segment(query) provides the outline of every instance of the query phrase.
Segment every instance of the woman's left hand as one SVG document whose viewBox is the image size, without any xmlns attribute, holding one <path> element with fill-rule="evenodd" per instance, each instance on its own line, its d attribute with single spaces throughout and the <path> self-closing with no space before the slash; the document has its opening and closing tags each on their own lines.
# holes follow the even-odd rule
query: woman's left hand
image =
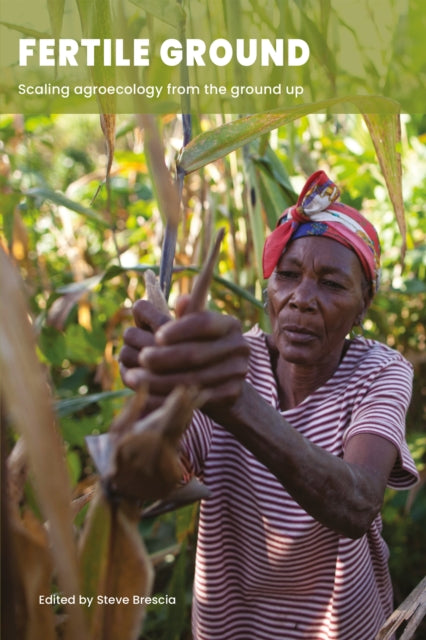
<svg viewBox="0 0 426 640">
<path fill-rule="evenodd" d="M 160 327 L 155 333 L 153 346 L 145 346 L 139 357 L 139 363 L 142 368 L 139 381 L 147 383 L 151 399 L 156 396 L 158 405 L 178 385 L 195 386 L 207 392 L 208 405 L 232 405 L 240 395 L 248 366 L 249 348 L 242 335 L 240 323 L 234 317 L 207 311 L 185 314 L 185 300 L 181 300 L 178 306 L 178 319 L 168 322 Z"/>
</svg>

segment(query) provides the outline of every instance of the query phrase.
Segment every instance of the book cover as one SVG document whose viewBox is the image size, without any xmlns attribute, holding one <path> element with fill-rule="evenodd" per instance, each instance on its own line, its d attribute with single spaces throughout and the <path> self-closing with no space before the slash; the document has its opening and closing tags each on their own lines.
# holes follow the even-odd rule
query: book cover
<svg viewBox="0 0 426 640">
<path fill-rule="evenodd" d="M 425 11 L 420 0 L 218 0 L 34 0 L 2 1 L 0 17 L 0 215 L 1 294 L 2 546 L 2 629 L 5 638 L 114 640 L 191 638 L 191 603 L 200 498 L 208 499 L 203 483 L 192 484 L 186 494 L 174 493 L 181 471 L 176 445 L 200 397 L 187 392 L 173 395 L 154 420 L 161 444 L 148 438 L 146 424 L 124 448 L 106 434 L 137 424 L 147 398 L 128 389 L 119 373 L 124 334 L 133 328 L 132 305 L 147 294 L 164 296 L 173 317 L 180 297 L 192 291 L 220 227 L 226 231 L 199 298 L 209 309 L 237 317 L 245 331 L 257 324 L 268 332 L 269 321 L 263 298 L 262 252 L 266 237 L 273 231 L 282 212 L 295 203 L 308 175 L 325 169 L 343 189 L 345 203 L 364 212 L 379 231 L 382 248 L 382 284 L 364 324 L 364 335 L 400 351 L 415 367 L 414 395 L 407 422 L 407 438 L 414 458 L 424 478 L 425 273 L 426 117 L 424 108 L 426 80 Z M 383 507 L 384 533 L 391 550 L 390 563 L 396 607 L 421 580 L 426 550 L 423 541 L 425 502 L 423 481 L 403 499 L 388 489 Z M 124 501 L 113 493 L 119 485 Z"/>
</svg>

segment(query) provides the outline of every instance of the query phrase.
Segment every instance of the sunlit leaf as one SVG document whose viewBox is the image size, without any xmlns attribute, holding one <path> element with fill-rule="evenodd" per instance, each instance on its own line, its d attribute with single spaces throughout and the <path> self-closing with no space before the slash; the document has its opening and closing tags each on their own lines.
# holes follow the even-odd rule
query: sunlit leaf
<svg viewBox="0 0 426 640">
<path fill-rule="evenodd" d="M 402 238 L 401 256 L 403 261 L 405 255 L 406 247 L 406 226 L 403 197 L 402 188 L 402 174 L 400 148 L 401 136 L 399 114 L 383 114 L 363 113 L 363 116 L 371 135 L 383 175 L 385 179 L 388 190 Z"/>
<path fill-rule="evenodd" d="M 231 152 L 254 140 L 265 133 L 294 121 L 303 116 L 321 111 L 343 103 L 352 103 L 363 113 L 372 113 L 380 111 L 386 111 L 393 114 L 398 113 L 399 105 L 391 100 L 377 96 L 347 96 L 302 105 L 283 111 L 272 111 L 265 113 L 248 116 L 229 122 L 215 129 L 204 132 L 193 139 L 182 151 L 178 160 L 178 165 L 187 173 L 198 170 L 205 165 L 225 156 Z"/>
</svg>

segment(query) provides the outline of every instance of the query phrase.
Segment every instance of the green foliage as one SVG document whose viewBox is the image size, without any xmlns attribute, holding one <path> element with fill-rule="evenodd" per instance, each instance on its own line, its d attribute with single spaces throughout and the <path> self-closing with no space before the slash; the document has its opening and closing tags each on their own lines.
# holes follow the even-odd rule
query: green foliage
<svg viewBox="0 0 426 640">
<path fill-rule="evenodd" d="M 125 328 L 132 324 L 131 304 L 145 293 L 141 273 L 150 266 L 158 271 L 164 227 L 156 201 L 143 141 L 132 117 L 121 117 L 116 125 L 119 132 L 108 194 L 106 187 L 92 200 L 105 174 L 105 148 L 97 117 L 56 116 L 22 117 L 16 115 L 0 117 L 0 204 L 3 224 L 0 239 L 20 269 L 26 283 L 38 344 L 38 355 L 49 374 L 61 428 L 65 440 L 71 481 L 77 493 L 95 470 L 84 448 L 84 436 L 107 430 L 128 393 L 120 381 L 117 359 Z M 387 188 L 369 132 L 360 115 L 308 115 L 304 113 L 279 128 L 253 129 L 253 123 L 263 119 L 250 120 L 247 137 L 238 137 L 244 122 L 204 116 L 193 126 L 200 134 L 180 156 L 181 165 L 189 170 L 203 165 L 202 171 L 186 176 L 178 235 L 171 305 L 179 294 L 187 292 L 217 228 L 224 225 L 227 231 L 208 303 L 211 308 L 236 315 L 247 329 L 256 321 L 267 327 L 258 262 L 265 230 L 273 227 L 282 210 L 294 201 L 306 175 L 321 166 L 340 184 L 346 203 L 363 209 L 379 230 L 383 252 L 382 284 L 365 324 L 365 333 L 403 352 L 415 368 L 415 389 L 407 427 L 410 444 L 420 464 L 425 452 L 424 378 L 425 374 L 426 220 L 426 123 L 422 116 L 403 116 L 402 154 L 405 215 L 408 230 L 405 266 L 400 265 L 401 239 Z M 177 594 L 177 604 L 170 607 L 151 606 L 144 630 L 145 640 L 174 637 L 169 629 L 180 630 L 183 638 L 188 631 L 196 515 L 190 506 L 181 511 L 142 522 L 140 529 L 150 553 L 159 556 L 154 593 Z M 403 494 L 387 494 L 383 513 L 386 535 L 391 547 L 391 565 L 398 597 L 403 597 L 417 583 L 426 550 L 421 530 L 426 522 L 424 485 L 414 499 Z M 166 147 L 166 162 L 172 167 L 182 141 L 180 119 L 166 116 L 156 121 Z M 225 129 L 225 144 L 216 135 Z"/>
</svg>

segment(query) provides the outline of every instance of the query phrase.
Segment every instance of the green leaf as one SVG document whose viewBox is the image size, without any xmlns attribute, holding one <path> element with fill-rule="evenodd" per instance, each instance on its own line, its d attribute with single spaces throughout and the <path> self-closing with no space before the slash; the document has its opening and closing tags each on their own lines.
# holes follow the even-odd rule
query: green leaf
<svg viewBox="0 0 426 640">
<path fill-rule="evenodd" d="M 263 303 L 253 296 L 250 292 L 236 284 L 216 274 L 213 274 L 213 280 L 217 283 L 231 291 L 241 298 L 249 302 L 258 308 L 263 309 Z M 125 272 L 138 272 L 142 273 L 149 269 L 158 274 L 159 269 L 158 266 L 152 265 L 136 265 L 132 267 L 123 268 L 118 266 L 113 266 L 106 271 L 102 278 L 103 282 L 111 279 Z M 176 274 L 180 274 L 184 275 L 193 273 L 194 275 L 199 273 L 200 269 L 201 268 L 193 266 L 194 267 L 175 267 L 173 271 Z"/>
<path fill-rule="evenodd" d="M 110 0 L 77 0 L 77 3 L 83 35 L 87 38 L 98 38 L 102 40 L 113 39 L 114 35 L 113 31 L 114 19 L 112 13 Z M 95 52 L 95 62 L 94 66 L 90 68 L 90 74 L 94 85 L 103 86 L 115 85 L 116 76 L 114 67 L 104 65 L 102 53 L 97 48 Z M 102 95 L 97 95 L 100 114 L 114 114 L 116 111 L 116 104 L 115 95 L 108 94 Z"/>
<path fill-rule="evenodd" d="M 103 276 L 101 273 L 81 281 L 77 282 L 73 282 L 69 284 L 58 287 L 55 291 L 56 293 L 65 294 L 84 292 L 94 290 L 101 281 Z"/>
<path fill-rule="evenodd" d="M 282 162 L 268 144 L 264 153 L 260 157 L 253 152 L 252 159 L 256 168 L 260 192 L 268 223 L 269 229 L 274 229 L 277 221 L 284 209 L 292 205 L 296 202 L 297 196 L 291 184 Z"/>
<path fill-rule="evenodd" d="M 185 12 L 180 4 L 175 0 L 131 0 L 131 2 L 139 8 L 144 10 L 156 18 L 174 27 L 178 28 L 181 22 L 185 20 Z"/>
<path fill-rule="evenodd" d="M 100 326 L 97 330 L 89 331 L 83 326 L 75 324 L 70 324 L 67 328 L 65 333 L 66 345 L 66 352 L 65 357 L 71 361 L 89 364 L 97 364 L 100 360 L 104 350 L 106 342 L 106 337 L 104 332 Z"/>
<path fill-rule="evenodd" d="M 170 640 L 179 640 L 185 627 L 186 617 L 186 604 L 184 598 L 187 568 L 187 544 L 186 540 L 182 545 L 180 552 L 175 564 L 171 580 L 168 586 L 168 594 L 176 597 L 176 604 L 169 608 L 167 619 L 164 628 L 164 637 Z"/>
<path fill-rule="evenodd" d="M 47 38 L 51 37 L 51 34 L 44 32 L 42 32 L 28 28 L 24 27 L 25 26 L 18 25 L 3 21 L 0 21 L 0 25 L 2 25 L 9 29 L 16 31 L 27 37 L 39 39 Z"/>
<path fill-rule="evenodd" d="M 283 111 L 273 111 L 244 117 L 225 124 L 215 129 L 203 133 L 194 138 L 182 151 L 178 160 L 178 166 L 187 173 L 197 170 L 204 166 L 221 158 L 272 130 L 285 125 L 303 116 L 331 108 L 343 103 L 351 103 L 357 107 L 361 113 L 375 113 L 380 112 L 399 113 L 399 105 L 394 101 L 378 96 L 347 96 L 302 105 Z"/>
<path fill-rule="evenodd" d="M 83 396 L 78 396 L 58 401 L 56 404 L 56 414 L 61 418 L 71 415 L 84 409 L 93 404 L 108 400 L 130 396 L 133 392 L 129 389 L 119 389 L 121 390 L 99 392 L 99 393 L 90 394 Z"/>
<path fill-rule="evenodd" d="M 24 192 L 27 196 L 40 199 L 41 201 L 48 200 L 59 206 L 65 207 L 90 219 L 97 223 L 99 225 L 105 228 L 110 228 L 107 222 L 102 218 L 93 210 L 83 206 L 81 204 L 70 199 L 63 194 L 45 187 L 36 187 L 28 189 Z"/>
<path fill-rule="evenodd" d="M 406 226 L 403 197 L 402 188 L 402 174 L 400 150 L 401 135 L 399 114 L 383 114 L 363 113 L 363 116 L 369 130 L 377 155 L 395 213 L 397 222 L 402 236 L 402 246 L 401 250 L 402 260 L 404 259 L 406 248 Z"/>
<path fill-rule="evenodd" d="M 48 9 L 50 22 L 51 27 L 53 36 L 56 39 L 60 38 L 61 33 L 62 29 L 63 18 L 64 14 L 65 0 L 47 0 Z"/>
<path fill-rule="evenodd" d="M 258 181 L 261 198 L 266 214 L 269 229 L 274 229 L 281 214 L 289 205 L 289 201 L 283 192 L 279 184 L 269 172 L 267 167 L 261 162 L 257 162 L 253 160 L 257 170 Z"/>
<path fill-rule="evenodd" d="M 263 248 L 265 241 L 265 225 L 263 220 L 260 196 L 260 191 L 255 168 L 247 146 L 245 146 L 243 155 L 247 186 L 247 206 L 251 229 L 254 248 L 256 270 L 259 281 L 263 280 L 262 262 Z"/>
<path fill-rule="evenodd" d="M 306 7 L 303 7 L 303 2 L 298 2 L 301 18 L 300 32 L 304 34 L 304 38 L 309 44 L 311 52 L 317 59 L 327 70 L 330 77 L 334 79 L 336 77 L 337 69 L 336 60 L 332 51 L 327 44 L 327 34 L 320 31 L 315 23 L 307 14 Z"/>
</svg>

